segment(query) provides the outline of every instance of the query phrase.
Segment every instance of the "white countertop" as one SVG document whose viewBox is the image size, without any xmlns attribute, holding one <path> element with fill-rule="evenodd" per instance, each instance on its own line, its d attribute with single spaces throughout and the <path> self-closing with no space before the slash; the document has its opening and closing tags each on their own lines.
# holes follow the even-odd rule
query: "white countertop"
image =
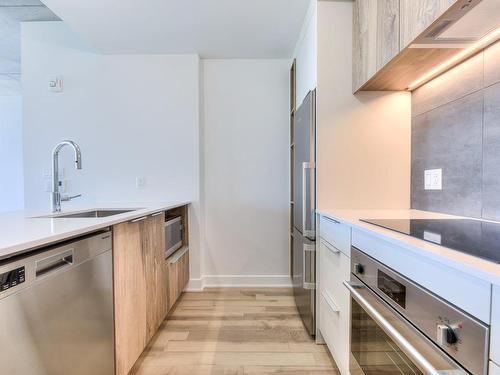
<svg viewBox="0 0 500 375">
<path fill-rule="evenodd" d="M 373 234 L 380 238 L 399 246 L 404 250 L 408 250 L 442 263 L 448 266 L 500 286 L 500 265 L 492 262 L 435 244 L 377 226 L 360 221 L 360 219 L 398 219 L 405 218 L 428 219 L 455 219 L 463 217 L 416 210 L 358 210 L 336 209 L 326 209 L 322 210 L 317 210 L 319 214 L 336 220 L 353 228 Z"/>
<path fill-rule="evenodd" d="M 64 211 L 60 214 L 78 212 L 94 209 L 126 209 L 141 208 L 130 212 L 101 218 L 41 218 L 35 216 L 50 215 L 50 212 L 32 211 L 20 211 L 0 213 L 0 260 L 4 259 L 48 245 L 91 232 L 153 213 L 189 204 L 189 202 L 164 202 L 162 203 L 130 204 L 103 204 L 81 207 L 77 210 Z"/>
</svg>

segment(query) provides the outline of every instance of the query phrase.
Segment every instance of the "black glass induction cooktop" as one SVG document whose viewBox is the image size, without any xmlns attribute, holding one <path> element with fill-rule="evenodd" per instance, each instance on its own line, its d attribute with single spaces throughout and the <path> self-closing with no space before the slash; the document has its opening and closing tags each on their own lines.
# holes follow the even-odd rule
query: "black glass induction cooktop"
<svg viewBox="0 0 500 375">
<path fill-rule="evenodd" d="M 395 231 L 423 240 L 430 242 L 497 263 L 500 263 L 500 224 L 476 220 L 464 219 L 362 219 L 362 221 Z"/>
</svg>

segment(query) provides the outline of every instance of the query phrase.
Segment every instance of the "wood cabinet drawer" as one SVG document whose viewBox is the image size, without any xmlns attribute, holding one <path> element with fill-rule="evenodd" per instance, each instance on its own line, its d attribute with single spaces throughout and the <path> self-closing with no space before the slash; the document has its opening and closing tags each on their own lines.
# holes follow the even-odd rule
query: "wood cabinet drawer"
<svg viewBox="0 0 500 375">
<path fill-rule="evenodd" d="M 494 361 L 498 364 L 500 364 L 500 286 L 493 285 L 492 308 L 491 334 L 490 351 L 490 359 Z M 500 371 L 498 374 L 500 375 Z"/>
<path fill-rule="evenodd" d="M 500 367 L 495 363 L 491 361 L 490 362 L 489 371 L 489 375 L 500 375 Z"/>
<path fill-rule="evenodd" d="M 349 296 L 346 289 L 345 295 L 342 296 L 337 304 L 326 291 L 320 292 L 319 301 L 320 301 L 319 312 L 319 317 L 320 331 L 342 375 L 349 375 L 349 316 L 350 312 L 349 305 Z"/>
<path fill-rule="evenodd" d="M 352 237 L 352 245 L 367 254 L 389 267 L 393 269 L 420 285 L 484 322 L 490 324 L 491 294 L 491 284 L 483 280 L 474 277 L 449 266 L 437 260 L 432 259 L 422 250 L 407 244 L 395 244 L 379 237 L 360 230 L 353 230 Z"/>
<path fill-rule="evenodd" d="M 320 225 L 320 237 L 334 247 L 341 251 L 349 257 L 350 257 L 351 235 L 351 227 L 343 224 L 335 220 L 325 216 L 321 216 Z"/>
<path fill-rule="evenodd" d="M 186 247 L 180 249 L 169 258 L 167 259 L 168 269 L 168 302 L 169 310 L 173 307 L 183 291 L 189 280 L 189 249 Z"/>
</svg>

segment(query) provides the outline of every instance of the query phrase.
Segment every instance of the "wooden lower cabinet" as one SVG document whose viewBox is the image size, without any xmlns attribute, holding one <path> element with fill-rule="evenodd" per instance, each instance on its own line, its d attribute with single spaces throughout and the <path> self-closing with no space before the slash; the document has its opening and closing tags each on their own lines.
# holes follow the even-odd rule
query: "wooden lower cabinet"
<svg viewBox="0 0 500 375">
<path fill-rule="evenodd" d="M 173 307 L 187 284 L 189 280 L 189 252 L 187 247 L 180 249 L 167 260 L 168 266 L 168 280 L 169 310 Z"/>
<path fill-rule="evenodd" d="M 115 333 L 116 357 L 116 375 L 125 375 L 129 372 L 149 341 L 155 333 L 168 312 L 168 270 L 164 257 L 165 240 L 164 235 L 164 213 L 160 213 L 113 226 L 113 246 Z"/>
</svg>

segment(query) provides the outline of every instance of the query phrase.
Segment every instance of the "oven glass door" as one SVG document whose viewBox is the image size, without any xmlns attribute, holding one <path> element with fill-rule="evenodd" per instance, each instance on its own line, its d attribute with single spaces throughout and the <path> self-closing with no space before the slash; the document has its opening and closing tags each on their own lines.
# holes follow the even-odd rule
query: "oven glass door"
<svg viewBox="0 0 500 375">
<path fill-rule="evenodd" d="M 469 374 L 465 371 L 436 345 L 419 331 L 397 312 L 367 287 L 363 284 L 357 283 L 345 283 L 351 293 L 351 345 L 350 368 L 352 375 L 393 375 L 446 374 L 462 375 Z"/>
</svg>

